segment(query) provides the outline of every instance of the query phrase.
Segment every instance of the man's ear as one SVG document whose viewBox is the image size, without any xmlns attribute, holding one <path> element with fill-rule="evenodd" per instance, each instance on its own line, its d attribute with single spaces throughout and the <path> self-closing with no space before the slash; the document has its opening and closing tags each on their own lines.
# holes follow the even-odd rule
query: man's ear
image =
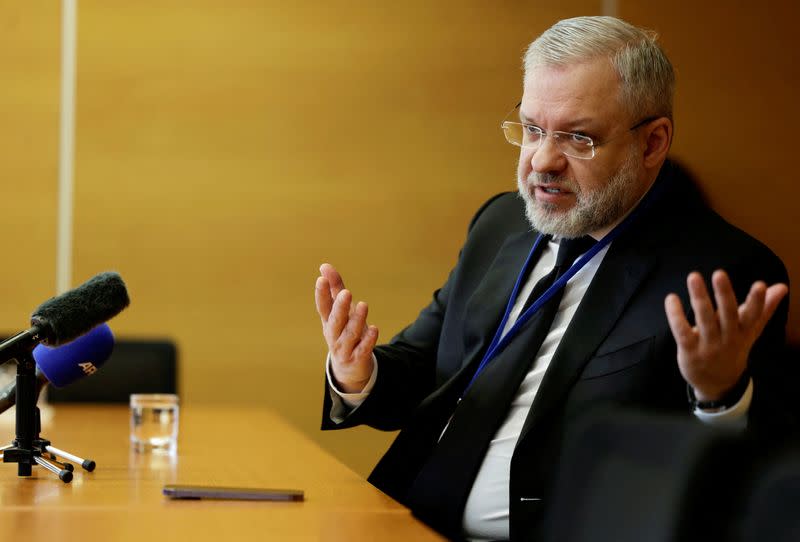
<svg viewBox="0 0 800 542">
<path fill-rule="evenodd" d="M 665 117 L 660 117 L 644 127 L 646 131 L 645 147 L 643 158 L 643 165 L 647 168 L 654 168 L 660 166 L 666 158 L 668 152 L 672 141 L 673 129 L 672 121 Z"/>
</svg>

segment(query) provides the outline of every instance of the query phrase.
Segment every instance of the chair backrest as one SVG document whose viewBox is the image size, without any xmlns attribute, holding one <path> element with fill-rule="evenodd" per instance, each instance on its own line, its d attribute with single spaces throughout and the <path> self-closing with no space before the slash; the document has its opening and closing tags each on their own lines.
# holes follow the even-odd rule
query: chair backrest
<svg viewBox="0 0 800 542">
<path fill-rule="evenodd" d="M 795 542 L 800 539 L 800 515 L 798 511 L 800 500 L 800 447 L 796 446 L 785 453 L 774 458 L 759 471 L 748 493 L 743 513 L 742 529 L 741 536 L 737 539 L 743 542 Z"/>
<path fill-rule="evenodd" d="M 115 403 L 127 403 L 131 393 L 178 393 L 178 355 L 176 346 L 172 341 L 163 339 L 118 339 L 115 343 L 113 353 L 103 367 L 94 374 L 60 389 L 48 385 L 47 400 L 52 403 L 77 402 Z"/>
<path fill-rule="evenodd" d="M 547 542 L 637 542 L 643 540 L 654 542 L 671 542 L 727 540 L 731 513 L 737 503 L 739 479 L 729 474 L 739 472 L 746 463 L 744 446 L 736 432 L 714 430 L 687 416 L 679 418 L 614 409 L 600 409 L 584 418 L 567 437 L 554 493 L 546 518 Z"/>
</svg>

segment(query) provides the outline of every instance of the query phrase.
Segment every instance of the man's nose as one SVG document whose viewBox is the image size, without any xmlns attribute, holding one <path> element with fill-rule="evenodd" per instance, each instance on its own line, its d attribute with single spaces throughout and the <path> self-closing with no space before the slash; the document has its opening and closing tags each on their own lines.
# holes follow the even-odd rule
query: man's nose
<svg viewBox="0 0 800 542">
<path fill-rule="evenodd" d="M 566 157 L 559 148 L 554 137 L 548 135 L 542 139 L 538 148 L 531 154 L 531 166 L 532 170 L 538 173 L 546 173 L 561 172 L 566 167 L 567 161 Z"/>
</svg>

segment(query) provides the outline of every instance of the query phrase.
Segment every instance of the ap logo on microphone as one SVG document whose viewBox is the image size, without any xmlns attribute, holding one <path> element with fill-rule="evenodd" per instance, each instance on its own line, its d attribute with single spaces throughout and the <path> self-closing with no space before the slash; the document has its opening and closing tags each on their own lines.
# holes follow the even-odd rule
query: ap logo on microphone
<svg viewBox="0 0 800 542">
<path fill-rule="evenodd" d="M 97 371 L 97 367 L 91 362 L 86 362 L 78 363 L 78 364 L 81 368 L 84 374 L 88 376 L 93 374 Z"/>
</svg>

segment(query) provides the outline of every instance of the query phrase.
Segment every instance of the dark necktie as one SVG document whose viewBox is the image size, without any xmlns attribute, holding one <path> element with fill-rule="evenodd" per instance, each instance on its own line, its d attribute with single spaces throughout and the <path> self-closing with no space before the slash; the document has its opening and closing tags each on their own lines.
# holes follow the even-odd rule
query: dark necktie
<svg viewBox="0 0 800 542">
<path fill-rule="evenodd" d="M 551 327 L 563 294 L 563 287 L 543 304 L 512 341 L 526 341 L 521 355 L 514 358 L 499 355 L 490 361 L 459 402 L 446 430 L 411 487 L 407 500 L 408 505 L 420 518 L 452 536 L 458 536 L 461 532 L 463 510 L 475 477 L 484 457 L 491 439 L 507 415 L 511 402 L 518 391 L 522 381 Z M 522 313 L 569 268 L 575 259 L 588 250 L 596 241 L 589 236 L 576 239 L 561 239 L 554 268 L 537 282 L 526 303 Z"/>
<path fill-rule="evenodd" d="M 563 239 L 560 241 L 555 264 L 552 270 L 540 279 L 535 285 L 525 304 L 521 314 L 526 311 L 558 278 L 565 273 L 578 257 L 589 250 L 597 242 L 588 235 L 573 239 Z M 557 299 L 555 308 L 557 312 L 558 304 L 563 294 L 563 288 L 553 296 L 546 305 L 550 305 L 553 299 Z M 547 322 L 552 325 L 552 316 Z"/>
</svg>

